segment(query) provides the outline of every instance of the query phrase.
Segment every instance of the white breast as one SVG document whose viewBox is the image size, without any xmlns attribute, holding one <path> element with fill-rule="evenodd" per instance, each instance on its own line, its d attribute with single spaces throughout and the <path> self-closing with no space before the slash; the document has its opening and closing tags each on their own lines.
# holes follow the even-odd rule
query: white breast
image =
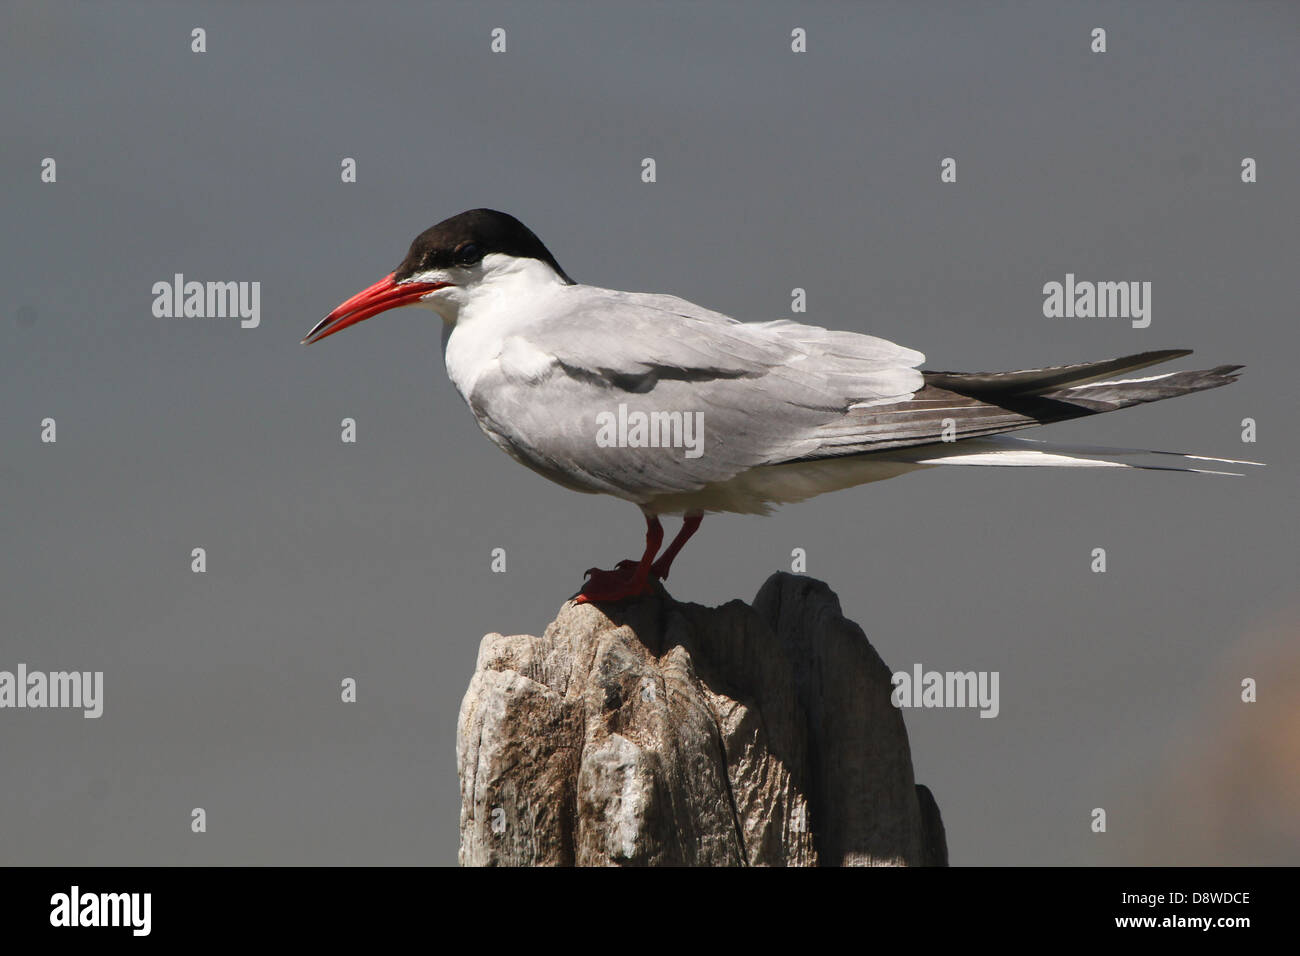
<svg viewBox="0 0 1300 956">
<path fill-rule="evenodd" d="M 523 377 L 539 377 L 551 361 L 550 357 L 510 336 L 563 307 L 562 299 L 566 290 L 577 288 L 565 285 L 547 265 L 538 261 L 493 255 L 486 258 L 487 273 L 469 294 L 444 342 L 444 358 L 449 378 L 467 402 L 478 380 L 487 372 L 500 368 Z"/>
</svg>

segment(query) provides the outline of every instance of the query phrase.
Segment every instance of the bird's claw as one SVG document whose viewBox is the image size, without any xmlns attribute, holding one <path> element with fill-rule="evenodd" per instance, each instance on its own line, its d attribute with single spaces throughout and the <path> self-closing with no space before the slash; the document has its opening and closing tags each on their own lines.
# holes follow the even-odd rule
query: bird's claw
<svg viewBox="0 0 1300 956">
<path fill-rule="evenodd" d="M 587 579 L 581 591 L 574 599 L 575 603 L 580 604 L 595 602 L 610 602 L 638 596 L 647 593 L 651 590 L 648 575 L 638 574 L 639 562 L 632 560 L 625 560 L 618 563 L 614 570 L 590 569 L 586 572 Z"/>
</svg>

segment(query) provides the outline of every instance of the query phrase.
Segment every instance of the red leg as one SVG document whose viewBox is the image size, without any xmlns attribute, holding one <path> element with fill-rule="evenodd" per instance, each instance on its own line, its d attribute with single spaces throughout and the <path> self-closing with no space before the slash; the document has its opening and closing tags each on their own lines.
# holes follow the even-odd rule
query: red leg
<svg viewBox="0 0 1300 956">
<path fill-rule="evenodd" d="M 663 540 L 663 528 L 656 516 L 646 515 L 647 526 L 645 551 L 638 563 L 630 560 L 620 562 L 616 569 L 608 571 L 594 568 L 587 570 L 587 580 L 574 602 L 578 604 L 599 601 L 614 601 L 643 594 L 650 590 L 649 582 L 652 564 Z"/>
<path fill-rule="evenodd" d="M 702 513 L 694 513 L 685 516 L 680 530 L 663 554 L 652 565 L 650 573 L 654 578 L 662 580 L 667 579 L 673 561 L 679 552 L 700 526 L 702 519 Z"/>
</svg>

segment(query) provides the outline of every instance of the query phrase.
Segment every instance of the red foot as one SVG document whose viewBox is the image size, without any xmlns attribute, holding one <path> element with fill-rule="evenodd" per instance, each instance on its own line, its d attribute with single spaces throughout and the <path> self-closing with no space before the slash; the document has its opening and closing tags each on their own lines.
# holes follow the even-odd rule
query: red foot
<svg viewBox="0 0 1300 956">
<path fill-rule="evenodd" d="M 608 602 L 621 600 L 646 594 L 651 590 L 649 574 L 639 573 L 640 564 L 636 561 L 626 560 L 619 563 L 615 570 L 589 569 L 586 573 L 588 578 L 581 591 L 575 598 L 575 603 Z"/>
<path fill-rule="evenodd" d="M 702 515 L 686 515 L 681 530 L 666 550 L 655 560 L 662 542 L 663 530 L 656 516 L 646 515 L 647 526 L 646 549 L 640 561 L 622 560 L 613 571 L 608 571 L 592 568 L 586 572 L 588 580 L 574 601 L 579 604 L 597 601 L 617 601 L 650 593 L 653 589 L 652 581 L 667 579 L 674 557 L 699 527 Z"/>
</svg>

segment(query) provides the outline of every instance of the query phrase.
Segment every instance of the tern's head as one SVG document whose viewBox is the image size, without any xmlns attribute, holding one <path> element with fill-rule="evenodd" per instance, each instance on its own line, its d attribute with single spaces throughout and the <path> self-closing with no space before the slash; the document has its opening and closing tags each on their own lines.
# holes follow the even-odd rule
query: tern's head
<svg viewBox="0 0 1300 956">
<path fill-rule="evenodd" d="M 445 220 L 417 235 L 402 263 L 391 273 L 336 308 L 309 332 L 302 344 L 310 344 L 376 314 L 406 304 L 420 304 L 433 309 L 447 321 L 454 321 L 460 309 L 476 295 L 504 278 L 522 273 L 540 274 L 555 281 L 573 284 L 549 251 L 530 229 L 511 215 L 488 209 L 473 209 Z"/>
</svg>

